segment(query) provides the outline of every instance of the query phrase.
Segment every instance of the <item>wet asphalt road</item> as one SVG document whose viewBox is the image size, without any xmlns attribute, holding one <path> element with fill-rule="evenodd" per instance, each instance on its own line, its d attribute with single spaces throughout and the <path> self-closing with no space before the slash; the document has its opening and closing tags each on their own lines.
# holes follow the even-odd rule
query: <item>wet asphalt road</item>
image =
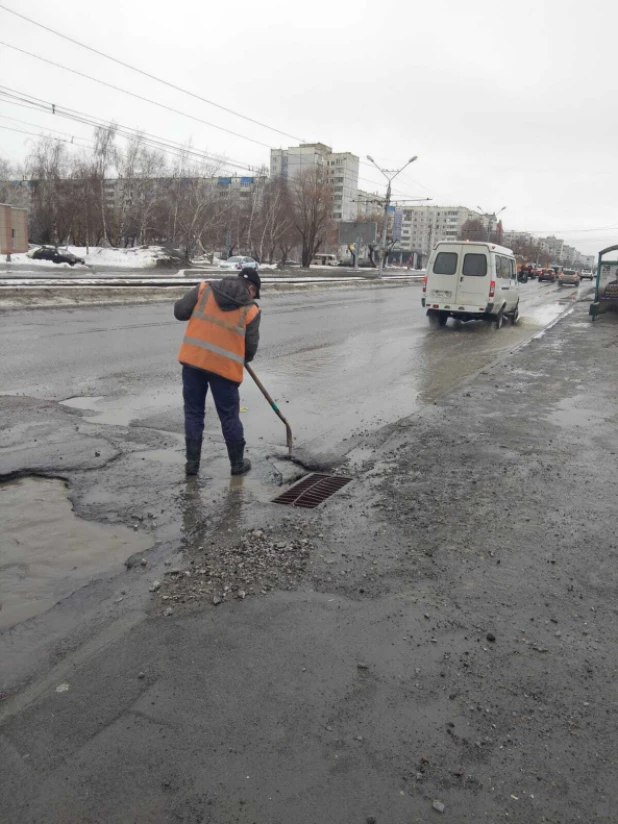
<svg viewBox="0 0 618 824">
<path fill-rule="evenodd" d="M 345 439 L 410 414 L 421 405 L 435 401 L 496 358 L 532 336 L 559 315 L 578 292 L 532 281 L 520 287 L 521 320 L 517 326 L 506 325 L 497 333 L 488 323 L 450 324 L 443 330 L 431 330 L 420 303 L 420 284 L 382 288 L 281 294 L 263 299 L 262 343 L 254 367 L 293 425 L 295 441 L 310 452 L 322 455 L 345 451 Z M 75 399 L 68 403 L 92 411 L 89 420 L 99 423 L 139 426 L 182 434 L 180 369 L 175 359 L 185 325 L 173 319 L 171 304 L 7 313 L 0 328 L 0 346 L 4 355 L 0 369 L 2 392 L 55 400 Z M 271 451 L 285 444 L 283 427 L 248 378 L 242 388 L 242 413 L 249 445 Z M 206 432 L 220 441 L 218 422 L 210 404 Z"/>
<path fill-rule="evenodd" d="M 222 496 L 210 476 L 186 485 L 182 476 L 178 367 L 173 360 L 182 331 L 166 306 L 10 313 L 1 317 L 1 391 L 58 399 L 78 395 L 97 423 L 134 426 L 92 426 L 73 409 L 5 397 L 2 459 L 16 454 L 70 477 L 72 513 L 61 483 L 26 478 L 32 493 L 9 486 L 8 532 L 23 540 L 20 505 L 46 535 L 33 534 L 33 548 L 108 548 L 110 529 L 123 541 L 157 539 L 146 564 L 125 569 L 122 552 L 88 584 L 90 572 L 66 563 L 56 606 L 0 635 L 0 821 L 77 824 L 92 820 L 128 824 L 257 824 L 326 822 L 424 824 L 438 818 L 433 800 L 446 804 L 445 821 L 613 823 L 614 725 L 609 715 L 615 699 L 614 519 L 609 490 L 615 467 L 606 447 L 615 433 L 615 337 L 612 329 L 588 322 L 583 308 L 529 347 L 484 369 L 556 318 L 579 293 L 531 283 L 522 287 L 522 324 L 495 332 L 483 323 L 429 329 L 416 287 L 284 295 L 264 301 L 264 337 L 256 368 L 289 410 L 298 438 L 346 452 L 350 433 L 377 430 L 349 455 L 346 470 L 359 479 L 320 510 L 287 512 L 260 499 L 264 460 L 246 478 L 229 480 L 222 449 L 216 473 L 230 485 Z M 212 606 L 210 598 L 165 601 L 170 585 L 150 591 L 156 577 L 166 582 L 172 563 L 191 573 L 191 586 L 201 587 L 198 566 L 212 564 L 249 529 L 263 529 L 276 547 L 307 539 L 312 553 L 303 579 Z M 253 452 L 283 444 L 283 433 L 249 383 L 242 392 Z M 424 407 L 424 413 L 379 431 L 376 425 Z M 458 393 L 448 391 L 480 369 L 485 373 Z M 108 535 L 82 530 L 97 520 Z"/>
</svg>

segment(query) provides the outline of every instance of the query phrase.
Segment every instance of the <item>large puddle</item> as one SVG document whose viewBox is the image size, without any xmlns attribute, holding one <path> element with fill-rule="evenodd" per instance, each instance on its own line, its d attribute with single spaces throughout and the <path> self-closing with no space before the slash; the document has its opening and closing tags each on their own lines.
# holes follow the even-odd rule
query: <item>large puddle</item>
<svg viewBox="0 0 618 824">
<path fill-rule="evenodd" d="M 0 484 L 0 521 L 2 528 L 0 543 L 0 631 L 43 613 L 68 596 L 100 575 L 122 570 L 124 561 L 133 553 L 147 550 L 152 544 L 152 538 L 121 525 L 104 525 L 80 519 L 72 510 L 66 484 L 61 480 L 28 478 Z"/>
</svg>

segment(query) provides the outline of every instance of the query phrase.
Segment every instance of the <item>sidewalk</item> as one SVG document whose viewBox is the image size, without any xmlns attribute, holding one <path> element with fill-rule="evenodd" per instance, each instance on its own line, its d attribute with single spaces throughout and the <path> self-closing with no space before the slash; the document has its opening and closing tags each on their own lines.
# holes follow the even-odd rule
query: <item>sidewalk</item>
<svg viewBox="0 0 618 824">
<path fill-rule="evenodd" d="M 164 584 L 152 597 L 151 613 L 128 615 L 126 631 L 103 630 L 86 650 L 68 651 L 41 682 L 0 704 L 0 820 L 22 824 L 207 824 L 420 824 L 441 820 L 457 824 L 616 823 L 618 802 L 616 741 L 618 630 L 615 482 L 617 453 L 618 323 L 609 315 L 591 325 L 585 302 L 550 330 L 422 414 L 384 429 L 353 451 L 343 472 L 357 479 L 318 510 L 307 512 L 256 504 L 246 528 L 263 530 L 275 546 L 310 546 L 307 561 L 271 578 L 264 595 L 228 598 L 214 607 L 211 591 L 196 585 L 194 572 L 253 534 L 228 532 L 234 522 L 234 489 L 216 527 L 187 515 L 183 569 L 191 572 L 184 586 Z"/>
</svg>

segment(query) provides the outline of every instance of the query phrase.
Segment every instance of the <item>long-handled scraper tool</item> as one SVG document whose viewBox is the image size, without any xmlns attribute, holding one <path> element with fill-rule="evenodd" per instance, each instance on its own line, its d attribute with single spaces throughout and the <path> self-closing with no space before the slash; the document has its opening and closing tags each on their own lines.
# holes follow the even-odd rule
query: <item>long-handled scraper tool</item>
<svg viewBox="0 0 618 824">
<path fill-rule="evenodd" d="M 289 424 L 270 395 L 257 376 L 249 364 L 245 362 L 245 367 L 248 372 L 274 411 L 284 424 L 286 429 L 286 434 L 287 446 L 290 458 L 292 458 L 293 442 L 293 436 L 291 428 Z"/>
</svg>

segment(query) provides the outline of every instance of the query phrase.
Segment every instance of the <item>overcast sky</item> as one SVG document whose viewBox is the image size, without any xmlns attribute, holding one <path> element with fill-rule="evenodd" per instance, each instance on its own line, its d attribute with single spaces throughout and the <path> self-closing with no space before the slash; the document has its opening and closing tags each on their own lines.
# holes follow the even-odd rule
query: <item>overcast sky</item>
<svg viewBox="0 0 618 824">
<path fill-rule="evenodd" d="M 381 164 L 394 169 L 415 153 L 419 159 L 396 182 L 399 197 L 432 197 L 434 203 L 496 210 L 505 205 L 504 227 L 556 234 L 587 254 L 618 241 L 618 90 L 617 5 L 609 0 L 522 0 L 517 3 L 482 0 L 432 0 L 422 3 L 399 0 L 391 4 L 321 0 L 306 5 L 275 0 L 197 3 L 181 0 L 166 4 L 144 0 L 93 2 L 81 0 L 0 0 L 7 6 L 87 44 L 297 138 L 328 143 L 334 150 L 372 156 Z M 266 147 L 174 114 L 0 46 L 3 85 L 51 102 L 194 146 L 255 167 L 269 162 L 268 146 L 285 147 L 298 142 L 172 90 L 58 38 L 0 9 L 0 39 L 245 136 Z M 0 127 L 38 131 L 53 128 L 81 138 L 92 136 L 87 127 L 0 101 Z M 0 128 L 0 155 L 15 162 L 23 159 L 33 138 Z M 361 188 L 383 191 L 383 182 L 377 170 L 361 165 Z M 36 124 L 35 128 L 10 121 L 8 117 Z"/>
</svg>

